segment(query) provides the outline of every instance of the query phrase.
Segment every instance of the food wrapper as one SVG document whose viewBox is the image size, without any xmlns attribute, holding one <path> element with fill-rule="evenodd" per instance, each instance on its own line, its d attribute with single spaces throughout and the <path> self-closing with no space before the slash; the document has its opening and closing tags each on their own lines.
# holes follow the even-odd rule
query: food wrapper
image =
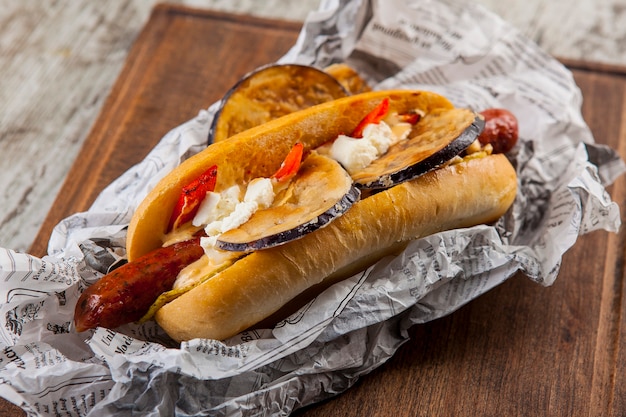
<svg viewBox="0 0 626 417">
<path fill-rule="evenodd" d="M 449 97 L 455 105 L 477 109 L 505 107 L 519 117 L 520 141 L 509 155 L 519 175 L 519 192 L 513 207 L 496 223 L 440 233 L 412 242 L 400 256 L 387 258 L 326 291 L 273 328 L 246 331 L 226 341 L 197 339 L 177 345 L 153 322 L 77 334 L 72 328 L 73 308 L 82 290 L 123 259 L 126 228 L 134 209 L 156 182 L 180 162 L 205 147 L 208 130 L 218 103 L 198 112 L 197 117 L 171 130 L 144 160 L 106 188 L 87 212 L 75 214 L 61 222 L 54 230 L 46 257 L 40 258 L 0 248 L 0 395 L 24 408 L 29 416 L 164 415 L 208 415 L 241 416 L 286 415 L 299 408 L 347 390 L 357 379 L 385 362 L 408 339 L 406 328 L 445 316 L 519 272 L 544 286 L 555 281 L 563 254 L 584 234 L 599 229 L 616 232 L 620 225 L 619 209 L 604 189 L 624 172 L 624 163 L 613 150 L 597 144 L 581 115 L 581 94 L 570 72 L 507 23 L 477 4 L 442 0 L 390 1 L 328 0 L 307 17 L 295 46 L 279 60 L 323 67 L 335 62 L 348 62 L 376 89 L 406 88 L 431 90 Z"/>
</svg>

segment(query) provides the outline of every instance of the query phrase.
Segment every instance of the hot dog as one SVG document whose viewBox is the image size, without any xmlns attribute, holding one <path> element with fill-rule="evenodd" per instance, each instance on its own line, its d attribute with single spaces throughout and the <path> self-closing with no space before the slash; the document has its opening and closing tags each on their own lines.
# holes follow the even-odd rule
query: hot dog
<svg viewBox="0 0 626 417">
<path fill-rule="evenodd" d="M 157 249 L 148 253 L 139 259 L 113 271 L 106 278 L 96 282 L 80 300 L 77 310 L 85 313 L 76 315 L 75 327 L 79 329 L 84 329 L 99 326 L 115 328 L 121 324 L 120 312 L 112 308 L 103 308 L 103 298 L 108 305 L 120 304 L 125 306 L 123 320 L 129 322 L 138 320 L 142 318 L 158 296 L 171 289 L 177 276 L 182 269 L 202 256 L 204 252 L 199 243 L 199 238 L 195 238 Z"/>
<path fill-rule="evenodd" d="M 378 91 L 349 96 L 289 114 L 213 144 L 187 160 L 159 182 L 137 209 L 128 228 L 127 245 L 128 266 L 156 260 L 153 251 L 186 241 L 189 247 L 198 247 L 196 234 L 200 234 L 204 254 L 181 270 L 172 289 L 158 297 L 143 319 L 153 316 L 171 337 L 180 341 L 198 337 L 225 339 L 271 316 L 279 316 L 326 287 L 374 263 L 382 257 L 402 250 L 409 241 L 440 231 L 495 221 L 505 213 L 515 198 L 517 183 L 515 171 L 504 154 L 491 154 L 492 145 L 482 146 L 476 141 L 485 121 L 469 109 L 456 109 L 442 96 L 424 91 Z M 277 197 L 251 214 L 246 222 L 211 236 L 207 222 L 193 223 L 208 206 L 214 206 L 227 197 L 235 184 L 252 189 L 259 179 L 271 180 Z M 337 161 L 334 155 L 339 137 L 361 135 L 359 126 L 384 124 L 388 123 L 410 134 L 408 139 L 398 141 L 363 167 L 353 161 Z M 97 326 L 114 327 L 133 320 L 115 302 L 119 295 L 104 293 L 94 285 L 86 290 L 76 306 L 75 325 L 78 332 Z M 117 273 L 118 277 L 101 279 L 163 281 L 156 273 L 146 277 L 135 266 Z M 212 198 L 195 198 L 196 186 Z M 206 173 L 216 166 L 215 177 Z M 211 180 L 197 181 L 207 174 Z M 207 191 L 199 183 L 211 185 Z"/>
</svg>

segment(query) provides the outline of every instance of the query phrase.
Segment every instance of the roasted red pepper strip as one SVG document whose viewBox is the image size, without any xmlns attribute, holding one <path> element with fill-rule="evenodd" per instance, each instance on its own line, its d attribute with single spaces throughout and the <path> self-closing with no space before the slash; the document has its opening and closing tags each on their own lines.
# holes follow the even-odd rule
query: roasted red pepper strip
<svg viewBox="0 0 626 417">
<path fill-rule="evenodd" d="M 298 171 L 300 167 L 303 155 L 303 150 L 304 148 L 302 143 L 296 143 L 285 158 L 280 167 L 271 177 L 275 179 L 280 182 L 286 181 L 293 177 Z"/>
<path fill-rule="evenodd" d="M 112 271 L 84 291 L 79 299 L 75 308 L 74 322 L 76 330 L 80 332 L 99 326 L 112 329 L 124 324 L 139 320 L 162 293 L 171 290 L 178 274 L 183 268 L 201 257 L 205 253 L 197 238 L 156 249 L 143 256 Z"/>
<path fill-rule="evenodd" d="M 387 114 L 389 109 L 389 98 L 385 98 L 369 113 L 361 120 L 354 130 L 350 136 L 354 138 L 362 138 L 364 128 L 369 124 L 376 124 L 380 122 Z"/>
<path fill-rule="evenodd" d="M 168 231 L 175 229 L 186 222 L 191 221 L 197 212 L 200 204 L 205 197 L 207 192 L 214 191 L 217 177 L 217 166 L 212 166 L 192 182 L 183 188 L 170 219 Z"/>
<path fill-rule="evenodd" d="M 414 125 L 419 121 L 421 117 L 420 114 L 413 112 L 409 113 L 401 114 L 399 116 L 400 121 Z"/>
</svg>

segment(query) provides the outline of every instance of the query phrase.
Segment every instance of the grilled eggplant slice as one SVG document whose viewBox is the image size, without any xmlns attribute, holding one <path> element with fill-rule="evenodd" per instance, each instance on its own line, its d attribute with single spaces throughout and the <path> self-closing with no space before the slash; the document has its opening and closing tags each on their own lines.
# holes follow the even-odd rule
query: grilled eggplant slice
<svg viewBox="0 0 626 417">
<path fill-rule="evenodd" d="M 276 246 L 301 237 L 326 225 L 349 209 L 360 198 L 360 191 L 352 185 L 352 180 L 346 171 L 335 161 L 325 156 L 312 152 L 303 162 L 297 175 L 288 187 L 278 193 L 271 207 L 258 211 L 245 223 L 237 228 L 221 234 L 216 245 L 219 249 L 240 252 L 247 252 Z"/>
<path fill-rule="evenodd" d="M 437 109 L 425 115 L 413 127 L 408 139 L 401 141 L 390 147 L 386 153 L 358 172 L 352 173 L 352 177 L 358 187 L 369 190 L 387 188 L 405 181 L 413 179 L 446 163 L 457 155 L 461 153 L 473 143 L 484 128 L 484 120 L 469 109 L 453 108 L 451 109 Z"/>
<path fill-rule="evenodd" d="M 322 70 L 308 66 L 292 64 L 284 65 L 272 65 L 261 68 L 245 76 L 228 91 L 221 101 L 221 105 L 213 120 L 209 135 L 209 143 L 221 141 L 235 134 L 287 114 L 325 102 L 350 95 L 343 85 L 335 78 Z"/>
</svg>

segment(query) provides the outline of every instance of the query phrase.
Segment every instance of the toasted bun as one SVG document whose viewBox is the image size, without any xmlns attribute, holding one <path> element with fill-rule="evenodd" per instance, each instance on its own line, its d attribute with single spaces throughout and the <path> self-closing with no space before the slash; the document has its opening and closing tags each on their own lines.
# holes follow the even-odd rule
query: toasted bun
<svg viewBox="0 0 626 417">
<path fill-rule="evenodd" d="M 310 290 L 323 288 L 373 263 L 385 255 L 402 248 L 408 241 L 442 231 L 495 221 L 507 211 L 515 198 L 517 187 L 516 173 L 506 157 L 502 154 L 472 159 L 434 171 L 359 201 L 345 214 L 326 227 L 309 234 L 298 240 L 273 248 L 253 253 L 161 308 L 156 314 L 156 320 L 171 337 L 179 341 L 195 338 L 225 339 L 238 333 L 277 313 L 303 294 L 312 295 Z"/>
</svg>

